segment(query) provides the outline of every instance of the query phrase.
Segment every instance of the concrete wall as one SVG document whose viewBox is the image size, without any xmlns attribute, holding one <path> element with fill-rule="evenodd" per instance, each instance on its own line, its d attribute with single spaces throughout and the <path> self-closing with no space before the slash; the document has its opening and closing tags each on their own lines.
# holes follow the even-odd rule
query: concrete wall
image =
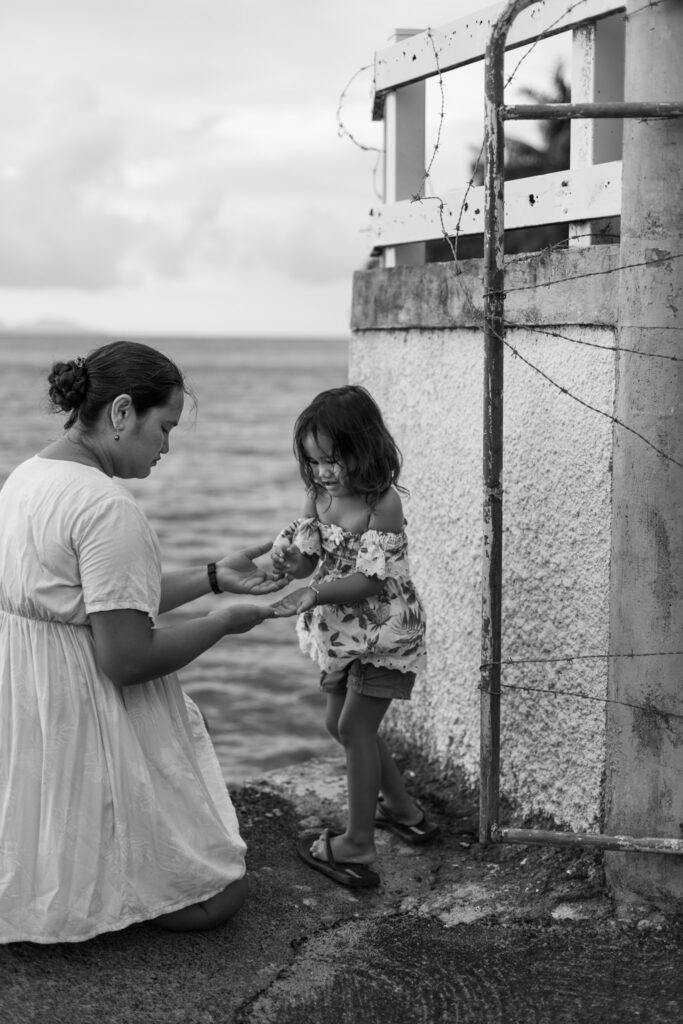
<svg viewBox="0 0 683 1024">
<path fill-rule="evenodd" d="M 355 276 L 349 378 L 368 387 L 379 403 L 404 454 L 403 482 L 411 492 L 405 503 L 414 573 L 429 617 L 429 665 L 410 704 L 395 704 L 388 723 L 448 770 L 459 769 L 473 786 L 479 783 L 480 554 L 482 506 L 483 341 L 480 264 L 474 261 L 462 265 L 442 264 L 360 272 Z M 505 388 L 503 658 L 520 659 L 602 654 L 609 650 L 609 598 L 612 414 L 614 391 L 614 355 L 591 345 L 614 346 L 614 290 L 606 286 L 618 252 L 607 246 L 516 263 L 508 274 L 506 314 L 511 322 L 542 327 L 588 344 L 577 344 L 524 327 L 509 328 L 507 339 L 529 361 L 587 405 L 562 393 L 519 358 L 506 351 Z M 501 721 L 501 792 L 524 814 L 541 812 L 576 830 L 594 828 L 600 824 L 605 750 L 606 659 L 590 659 L 504 667 Z M 559 690 L 580 692 L 598 700 L 558 696 Z M 506 688 L 524 686 L 552 692 Z"/>
</svg>

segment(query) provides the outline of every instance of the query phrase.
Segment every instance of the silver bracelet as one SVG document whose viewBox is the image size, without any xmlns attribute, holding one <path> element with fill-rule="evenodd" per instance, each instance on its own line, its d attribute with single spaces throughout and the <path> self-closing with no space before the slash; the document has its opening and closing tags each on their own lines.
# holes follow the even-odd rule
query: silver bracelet
<svg viewBox="0 0 683 1024">
<path fill-rule="evenodd" d="M 319 587 L 312 583 L 307 584 L 307 589 L 311 589 L 314 593 L 316 597 L 316 607 L 319 603 L 320 599 L 320 592 Z"/>
</svg>

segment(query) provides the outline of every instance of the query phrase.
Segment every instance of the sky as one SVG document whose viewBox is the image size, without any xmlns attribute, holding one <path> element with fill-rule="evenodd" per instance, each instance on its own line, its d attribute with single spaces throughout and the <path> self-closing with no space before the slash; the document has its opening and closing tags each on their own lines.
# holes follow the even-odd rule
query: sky
<svg viewBox="0 0 683 1024">
<path fill-rule="evenodd" d="M 371 120 L 374 52 L 389 44 L 395 28 L 433 28 L 490 5 L 473 0 L 144 0 L 3 0 L 0 25 L 0 328 L 77 327 L 119 336 L 149 334 L 335 337 L 348 336 L 353 273 L 369 256 L 369 209 L 379 202 L 382 125 Z M 465 184 L 472 152 L 483 138 L 483 71 L 479 66 L 445 76 L 442 142 L 432 168 L 432 192 Z M 548 42 L 541 60 L 529 65 L 526 84 L 546 86 L 566 44 Z M 441 103 L 435 80 L 428 85 L 427 152 L 436 138 Z"/>
</svg>

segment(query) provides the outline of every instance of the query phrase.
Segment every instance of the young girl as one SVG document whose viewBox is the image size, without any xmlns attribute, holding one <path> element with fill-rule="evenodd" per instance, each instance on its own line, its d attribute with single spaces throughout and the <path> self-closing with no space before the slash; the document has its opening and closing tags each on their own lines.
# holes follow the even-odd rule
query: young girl
<svg viewBox="0 0 683 1024">
<path fill-rule="evenodd" d="M 380 877 L 367 866 L 375 859 L 374 826 L 388 829 L 412 844 L 434 838 L 439 827 L 427 821 L 422 809 L 408 794 L 399 771 L 377 731 L 392 699 L 410 699 L 416 670 L 425 659 L 425 615 L 409 573 L 402 506 L 397 487 L 402 457 L 373 399 L 363 387 L 351 385 L 322 392 L 300 415 L 294 428 L 294 448 L 306 488 L 304 516 L 279 533 L 271 555 L 277 572 L 298 579 L 313 576 L 305 587 L 293 591 L 274 606 L 278 616 L 299 614 L 297 629 L 301 648 L 321 666 L 321 689 L 327 694 L 326 728 L 346 749 L 349 814 L 346 831 L 338 835 L 326 829 L 319 838 L 304 837 L 298 850 L 307 865 L 350 887 L 377 886 Z"/>
</svg>

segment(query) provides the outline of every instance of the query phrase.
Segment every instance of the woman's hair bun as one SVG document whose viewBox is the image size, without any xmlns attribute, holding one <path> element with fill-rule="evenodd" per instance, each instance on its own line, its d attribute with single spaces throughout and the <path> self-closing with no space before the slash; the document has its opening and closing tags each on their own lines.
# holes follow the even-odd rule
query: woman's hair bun
<svg viewBox="0 0 683 1024">
<path fill-rule="evenodd" d="M 88 386 L 88 376 L 84 358 L 80 357 L 69 361 L 55 363 L 48 377 L 49 389 L 49 397 L 53 405 L 67 412 L 78 409 L 85 399 Z"/>
</svg>

